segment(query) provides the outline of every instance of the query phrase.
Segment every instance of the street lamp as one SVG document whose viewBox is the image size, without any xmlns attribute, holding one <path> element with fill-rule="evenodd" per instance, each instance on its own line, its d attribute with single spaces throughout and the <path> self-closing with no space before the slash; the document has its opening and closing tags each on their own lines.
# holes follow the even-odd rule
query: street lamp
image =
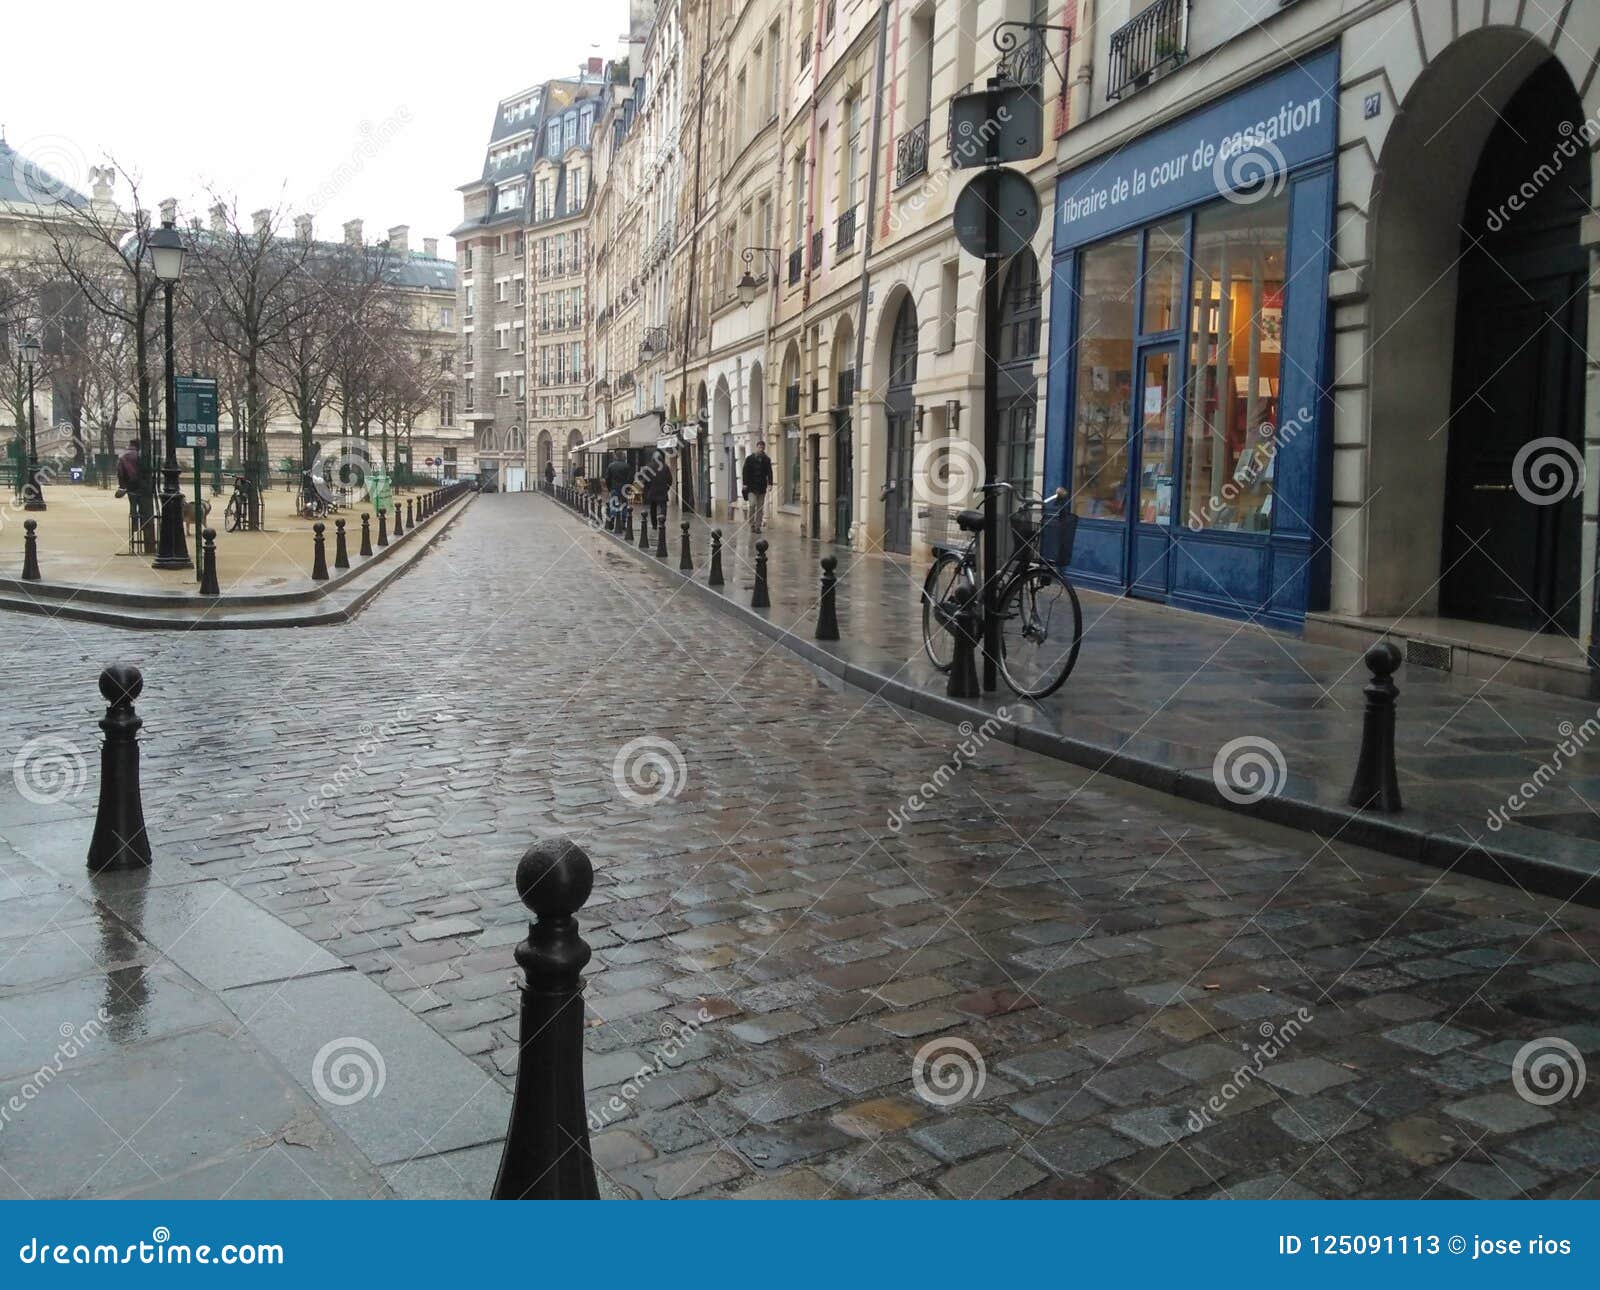
<svg viewBox="0 0 1600 1290">
<path fill-rule="evenodd" d="M 35 380 L 35 367 L 40 351 L 38 338 L 29 336 L 20 343 L 19 350 L 27 366 L 29 437 L 28 483 L 25 487 L 25 498 L 24 511 L 43 511 L 47 509 L 43 496 L 37 449 L 34 388 Z"/>
<path fill-rule="evenodd" d="M 176 362 L 173 311 L 174 290 L 182 274 L 185 252 L 184 242 L 171 220 L 166 220 L 160 228 L 152 231 L 147 241 L 153 271 L 162 284 L 164 293 L 165 387 L 167 429 L 163 469 L 159 547 L 153 566 L 158 569 L 193 568 L 193 562 L 188 554 L 184 527 L 180 472 L 177 456 Z"/>
<path fill-rule="evenodd" d="M 765 284 L 754 276 L 750 268 L 756 254 L 760 253 L 774 257 L 770 263 L 770 276 L 775 280 L 777 276 L 777 257 L 782 254 L 779 248 L 752 246 L 744 249 L 741 254 L 742 261 L 746 267 L 744 272 L 737 284 L 738 295 L 742 303 L 747 305 L 754 302 Z"/>
</svg>

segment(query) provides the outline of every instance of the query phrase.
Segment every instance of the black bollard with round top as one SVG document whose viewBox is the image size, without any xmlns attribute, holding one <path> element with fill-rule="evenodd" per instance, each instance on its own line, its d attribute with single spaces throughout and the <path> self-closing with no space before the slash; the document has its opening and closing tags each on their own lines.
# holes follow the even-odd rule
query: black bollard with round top
<svg viewBox="0 0 1600 1290">
<path fill-rule="evenodd" d="M 377 538 L 376 545 L 380 548 L 388 547 L 389 541 L 386 519 L 386 509 L 379 506 L 376 510 L 377 516 Z"/>
<path fill-rule="evenodd" d="M 405 534 L 406 527 L 403 521 L 403 508 L 400 501 L 397 497 L 394 501 L 394 520 L 392 530 L 392 536 L 397 540 Z"/>
<path fill-rule="evenodd" d="M 711 546 L 708 579 L 708 585 L 712 587 L 721 587 L 725 584 L 722 560 L 722 529 L 714 528 L 711 535 Z"/>
<path fill-rule="evenodd" d="M 1396 708 L 1398 688 L 1392 677 L 1404 658 L 1396 643 L 1386 639 L 1375 643 L 1364 655 L 1372 677 L 1364 689 L 1366 698 L 1358 763 L 1348 800 L 1350 805 L 1359 809 L 1369 808 L 1386 812 L 1397 812 L 1402 809 L 1394 747 Z"/>
<path fill-rule="evenodd" d="M 370 513 L 363 512 L 361 519 L 361 539 L 359 553 L 361 557 L 369 557 L 373 554 L 370 525 Z"/>
<path fill-rule="evenodd" d="M 768 542 L 764 538 L 758 540 L 755 545 L 755 574 L 751 604 L 752 608 L 771 608 L 768 580 Z"/>
<path fill-rule="evenodd" d="M 680 523 L 681 536 L 680 549 L 679 571 L 692 573 L 694 567 L 690 547 L 691 521 L 685 520 Z"/>
<path fill-rule="evenodd" d="M 22 580 L 34 581 L 41 580 L 41 576 L 37 548 L 37 521 L 29 519 L 24 521 L 24 555 L 21 576 Z"/>
<path fill-rule="evenodd" d="M 825 641 L 838 641 L 840 637 L 836 613 L 837 558 L 831 555 L 821 558 L 821 588 L 818 618 L 815 631 L 815 639 Z"/>
<path fill-rule="evenodd" d="M 139 669 L 130 665 L 112 665 L 103 670 L 98 680 L 99 689 L 108 706 L 99 726 L 105 735 L 102 751 L 100 788 L 95 824 L 86 860 L 91 872 L 145 868 L 153 862 L 142 809 L 137 733 L 143 724 L 133 707 L 142 690 L 143 679 Z"/>
<path fill-rule="evenodd" d="M 624 509 L 625 528 L 624 533 L 625 540 L 631 543 L 635 539 L 634 507 L 629 503 Z"/>
<path fill-rule="evenodd" d="M 202 547 L 203 565 L 202 575 L 198 594 L 206 596 L 220 596 L 220 588 L 216 560 L 216 530 L 207 527 L 203 532 L 203 543 Z"/>
<path fill-rule="evenodd" d="M 350 564 L 347 546 L 346 527 L 346 521 L 342 518 L 335 518 L 335 548 L 334 569 L 348 569 Z"/>
<path fill-rule="evenodd" d="M 516 869 L 517 894 L 536 917 L 513 955 L 523 971 L 518 1062 L 511 1116 L 492 1199 L 598 1200 L 598 1186 L 589 1144 L 583 1071 L 584 1020 L 582 971 L 592 953 L 580 934 L 575 915 L 592 894 L 593 868 L 585 852 L 566 838 L 537 842 L 524 853 Z"/>
<path fill-rule="evenodd" d="M 638 534 L 639 550 L 648 554 L 650 548 L 649 537 L 649 508 L 641 510 L 639 517 L 639 530 Z"/>
<path fill-rule="evenodd" d="M 664 560 L 668 558 L 666 530 L 666 517 L 664 513 L 657 527 L 657 543 L 654 553 L 656 558 Z"/>
<path fill-rule="evenodd" d="M 955 698 L 977 698 L 981 696 L 976 660 L 983 633 L 982 613 L 977 588 L 969 583 L 962 583 L 943 604 L 935 607 L 935 617 L 953 636 L 953 651 L 947 686 L 947 696 Z"/>
<path fill-rule="evenodd" d="M 313 562 L 311 576 L 312 580 L 327 580 L 329 576 L 325 550 L 325 524 L 319 521 L 313 524 Z"/>
<path fill-rule="evenodd" d="M 413 503 L 412 499 L 407 499 L 406 504 L 406 523 L 408 529 L 415 527 L 415 522 L 413 510 Z"/>
</svg>

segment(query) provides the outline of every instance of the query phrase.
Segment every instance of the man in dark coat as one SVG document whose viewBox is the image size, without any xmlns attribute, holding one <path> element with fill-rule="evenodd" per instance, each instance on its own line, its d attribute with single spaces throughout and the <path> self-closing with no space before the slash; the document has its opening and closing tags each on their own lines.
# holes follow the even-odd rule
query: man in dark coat
<svg viewBox="0 0 1600 1290">
<path fill-rule="evenodd" d="M 132 531 L 146 531 L 151 523 L 149 497 L 138 440 L 134 439 L 128 442 L 127 448 L 118 461 L 116 470 L 118 486 L 116 496 L 128 498 Z"/>
<path fill-rule="evenodd" d="M 754 451 L 745 458 L 742 469 L 742 483 L 743 495 L 749 506 L 750 530 L 756 534 L 761 533 L 763 527 L 766 495 L 774 480 L 771 458 L 766 453 L 764 441 L 758 441 Z"/>
<path fill-rule="evenodd" d="M 644 500 L 649 505 L 649 518 L 652 525 L 659 527 L 664 520 L 673 479 L 673 475 L 663 452 L 657 449 L 641 473 Z"/>
</svg>

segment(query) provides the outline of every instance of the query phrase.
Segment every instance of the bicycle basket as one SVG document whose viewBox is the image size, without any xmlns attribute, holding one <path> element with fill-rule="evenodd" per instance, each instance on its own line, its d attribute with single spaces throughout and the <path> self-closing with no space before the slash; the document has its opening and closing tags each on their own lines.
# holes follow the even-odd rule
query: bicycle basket
<svg viewBox="0 0 1600 1290">
<path fill-rule="evenodd" d="M 954 522 L 955 511 L 950 507 L 931 505 L 918 513 L 924 521 L 924 539 L 930 546 L 960 549 L 967 544 L 968 535 L 961 532 Z"/>
<path fill-rule="evenodd" d="M 1071 560 L 1078 517 L 1072 513 L 1067 503 L 1053 500 L 1045 503 L 1036 503 L 1013 512 L 1009 518 L 1011 532 L 1018 543 L 1030 547 L 1032 556 L 1039 561 L 1058 567 L 1066 566 Z"/>
</svg>

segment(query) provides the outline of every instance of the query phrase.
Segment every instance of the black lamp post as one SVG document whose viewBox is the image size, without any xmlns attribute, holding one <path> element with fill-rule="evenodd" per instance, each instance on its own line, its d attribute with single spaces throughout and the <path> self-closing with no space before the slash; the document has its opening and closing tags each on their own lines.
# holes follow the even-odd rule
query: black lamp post
<svg viewBox="0 0 1600 1290">
<path fill-rule="evenodd" d="M 184 528 L 180 470 L 177 458 L 177 425 L 173 304 L 174 290 L 181 277 L 185 250 L 183 241 L 170 219 L 150 234 L 147 244 L 156 277 L 162 282 L 164 294 L 165 388 L 167 427 L 163 469 L 159 547 L 153 566 L 158 569 L 193 568 L 193 563 L 188 553 Z"/>
<path fill-rule="evenodd" d="M 35 381 L 35 366 L 40 350 L 40 344 L 35 336 L 22 340 L 19 348 L 27 366 L 29 437 L 28 481 L 25 487 L 24 511 L 43 511 L 47 509 L 43 496 L 37 449 L 34 385 Z"/>
</svg>

